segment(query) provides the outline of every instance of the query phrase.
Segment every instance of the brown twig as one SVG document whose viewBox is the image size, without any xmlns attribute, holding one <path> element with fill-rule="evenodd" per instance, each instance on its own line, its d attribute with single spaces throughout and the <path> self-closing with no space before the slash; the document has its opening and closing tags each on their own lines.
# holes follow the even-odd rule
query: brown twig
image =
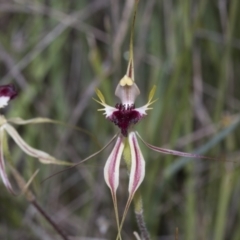
<svg viewBox="0 0 240 240">
<path fill-rule="evenodd" d="M 49 223 L 62 238 L 62 239 L 66 240 L 70 240 L 69 239 L 67 236 L 62 230 L 52 219 L 45 211 L 37 202 L 34 198 L 34 200 L 30 202 L 37 210 Z"/>
<path fill-rule="evenodd" d="M 25 197 L 27 201 L 33 205 L 37 210 L 47 221 L 55 230 L 62 238 L 64 240 L 69 240 L 69 239 L 65 233 L 60 228 L 52 219 L 46 211 L 37 203 L 36 198 L 32 192 L 32 191 L 27 188 L 26 189 L 27 184 L 23 178 L 17 170 L 12 166 L 11 165 L 11 170 L 16 181 L 21 191 L 22 192 L 23 192 Z"/>
<path fill-rule="evenodd" d="M 176 240 L 180 239 L 178 237 L 179 234 L 178 227 L 176 227 L 175 232 L 175 240 Z"/>
</svg>

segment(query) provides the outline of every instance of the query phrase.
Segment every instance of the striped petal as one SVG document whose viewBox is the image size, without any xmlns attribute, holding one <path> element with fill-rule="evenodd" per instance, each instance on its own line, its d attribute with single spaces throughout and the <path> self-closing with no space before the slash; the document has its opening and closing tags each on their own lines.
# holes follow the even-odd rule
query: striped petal
<svg viewBox="0 0 240 240">
<path fill-rule="evenodd" d="M 118 186 L 119 184 L 119 172 L 120 162 L 124 147 L 124 141 L 122 136 L 119 136 L 117 139 L 116 143 L 109 157 L 108 158 L 104 168 L 104 176 L 106 183 L 111 190 L 111 192 L 115 194 Z"/>
<path fill-rule="evenodd" d="M 130 147 L 131 155 L 131 166 L 129 184 L 129 190 L 128 188 L 131 197 L 131 195 L 133 196 L 136 191 L 139 187 L 143 180 L 145 175 L 145 161 L 141 152 L 140 148 L 138 144 L 137 138 L 135 132 L 130 132 L 128 138 Z"/>
<path fill-rule="evenodd" d="M 5 186 L 8 190 L 10 192 L 13 194 L 14 194 L 12 187 L 7 175 L 5 168 L 5 163 L 3 151 L 3 141 L 4 131 L 2 127 L 0 130 L 0 175 L 3 182 Z"/>
<path fill-rule="evenodd" d="M 119 172 L 120 162 L 122 155 L 124 147 L 124 140 L 122 135 L 118 136 L 118 137 L 114 147 L 109 157 L 108 158 L 104 168 L 104 177 L 107 184 L 111 191 L 111 193 L 113 201 L 115 215 L 117 224 L 118 232 L 121 240 L 121 238 L 119 220 L 118 208 L 117 204 L 116 191 L 118 187 L 119 183 Z"/>
</svg>

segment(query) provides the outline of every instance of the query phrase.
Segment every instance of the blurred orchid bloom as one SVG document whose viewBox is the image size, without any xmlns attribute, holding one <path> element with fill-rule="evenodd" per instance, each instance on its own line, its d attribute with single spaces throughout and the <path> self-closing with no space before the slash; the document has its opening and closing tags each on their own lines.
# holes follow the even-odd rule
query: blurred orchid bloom
<svg viewBox="0 0 240 240">
<path fill-rule="evenodd" d="M 9 101 L 17 96 L 17 92 L 14 87 L 13 85 L 2 85 L 4 86 L 0 86 L 0 108 L 2 108 L 6 106 L 7 106 Z"/>
<path fill-rule="evenodd" d="M 9 180 L 5 169 L 4 150 L 5 137 L 5 133 L 8 133 L 19 147 L 28 155 L 39 159 L 40 162 L 47 164 L 53 164 L 70 165 L 68 163 L 58 160 L 47 153 L 37 149 L 33 148 L 26 143 L 21 137 L 15 129 L 10 123 L 17 124 L 27 124 L 31 123 L 50 122 L 50 119 L 35 118 L 37 119 L 26 120 L 26 121 L 19 118 L 10 119 L 8 120 L 2 115 L 0 115 L 0 175 L 4 184 L 9 191 L 13 194 L 13 189 Z M 13 85 L 4 85 L 0 87 L 0 108 L 3 108 L 8 105 L 8 102 L 17 96 L 17 92 Z"/>
</svg>

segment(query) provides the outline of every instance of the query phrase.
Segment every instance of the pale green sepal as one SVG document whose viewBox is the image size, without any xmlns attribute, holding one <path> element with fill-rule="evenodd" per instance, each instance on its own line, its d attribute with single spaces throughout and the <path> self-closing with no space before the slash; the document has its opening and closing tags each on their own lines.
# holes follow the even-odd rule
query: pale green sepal
<svg viewBox="0 0 240 240">
<path fill-rule="evenodd" d="M 18 146 L 27 154 L 31 156 L 39 159 L 39 161 L 45 164 L 49 164 L 66 165 L 70 166 L 74 164 L 68 162 L 62 161 L 57 159 L 45 152 L 37 149 L 33 148 L 24 141 L 18 133 L 11 125 L 6 123 L 3 127 L 13 139 Z"/>
</svg>

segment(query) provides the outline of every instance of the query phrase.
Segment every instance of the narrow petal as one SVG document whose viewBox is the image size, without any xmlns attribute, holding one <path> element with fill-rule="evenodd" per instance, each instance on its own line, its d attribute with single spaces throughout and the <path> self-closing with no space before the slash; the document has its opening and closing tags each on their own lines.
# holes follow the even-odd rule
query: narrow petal
<svg viewBox="0 0 240 240">
<path fill-rule="evenodd" d="M 100 101 L 97 100 L 93 98 L 93 99 L 104 107 L 105 108 L 99 109 L 97 110 L 100 111 L 104 111 L 104 115 L 106 115 L 106 118 L 112 117 L 111 116 L 114 111 L 117 111 L 117 109 L 106 104 L 105 99 L 103 95 L 99 89 L 96 89 L 96 93 Z"/>
<path fill-rule="evenodd" d="M 94 157 L 100 153 L 110 145 L 117 136 L 118 135 L 114 135 L 114 137 L 103 147 L 98 151 L 94 153 L 86 158 L 75 164 L 68 168 L 57 172 L 46 178 L 42 181 L 42 183 L 47 180 L 63 172 L 73 168 Z"/>
<path fill-rule="evenodd" d="M 158 100 L 158 99 L 153 100 L 154 95 L 155 95 L 156 90 L 156 86 L 154 85 L 151 90 L 149 94 L 147 105 L 146 103 L 144 106 L 134 109 L 139 112 L 140 116 L 142 117 L 146 115 L 147 115 L 146 111 L 149 110 L 153 109 L 150 106 Z"/>
<path fill-rule="evenodd" d="M 4 124 L 4 128 L 9 134 L 20 148 L 27 154 L 31 156 L 39 159 L 40 161 L 41 162 L 45 164 L 50 164 L 67 165 L 73 165 L 70 163 L 58 160 L 53 157 L 47 153 L 33 148 L 26 143 L 21 137 L 15 129 L 9 124 Z"/>
<path fill-rule="evenodd" d="M 140 136 L 138 132 L 137 134 L 138 136 L 145 145 L 151 149 L 157 152 L 161 152 L 159 153 L 174 155 L 183 157 L 194 158 L 203 159 L 218 160 L 215 158 L 213 158 L 192 153 L 189 153 L 177 151 L 163 148 L 158 147 L 150 144 L 143 140 L 141 136 Z"/>
<path fill-rule="evenodd" d="M 124 147 L 124 143 L 122 135 L 121 137 L 120 135 L 117 139 L 116 143 L 109 157 L 108 158 L 104 168 L 104 177 L 107 184 L 113 193 L 116 193 L 117 188 L 119 184 L 119 172 L 120 162 Z"/>
<path fill-rule="evenodd" d="M 26 182 L 25 180 L 16 169 L 12 166 L 10 166 L 11 168 L 12 173 L 20 189 L 20 193 L 21 195 L 23 194 L 25 195 L 27 200 L 30 202 L 34 201 L 35 197 L 29 188 L 30 186 L 30 185 L 38 173 L 39 171 L 40 170 L 36 170 L 26 184 Z"/>
<path fill-rule="evenodd" d="M 0 132 L 0 175 L 3 182 L 5 186 L 8 190 L 10 192 L 14 194 L 12 187 L 7 175 L 5 168 L 5 163 L 3 151 L 3 138 L 4 132 L 2 131 L 4 131 L 1 127 Z"/>
<path fill-rule="evenodd" d="M 157 89 L 156 85 L 154 85 L 149 93 L 148 102 L 149 103 L 151 103 L 156 91 L 156 87 Z"/>
<path fill-rule="evenodd" d="M 130 195 L 134 195 L 134 194 L 139 187 L 143 180 L 145 175 L 145 161 L 141 152 L 140 148 L 138 144 L 137 138 L 135 132 L 130 132 L 128 138 L 130 147 L 131 155 L 131 169 L 130 171 L 129 190 Z"/>
</svg>

